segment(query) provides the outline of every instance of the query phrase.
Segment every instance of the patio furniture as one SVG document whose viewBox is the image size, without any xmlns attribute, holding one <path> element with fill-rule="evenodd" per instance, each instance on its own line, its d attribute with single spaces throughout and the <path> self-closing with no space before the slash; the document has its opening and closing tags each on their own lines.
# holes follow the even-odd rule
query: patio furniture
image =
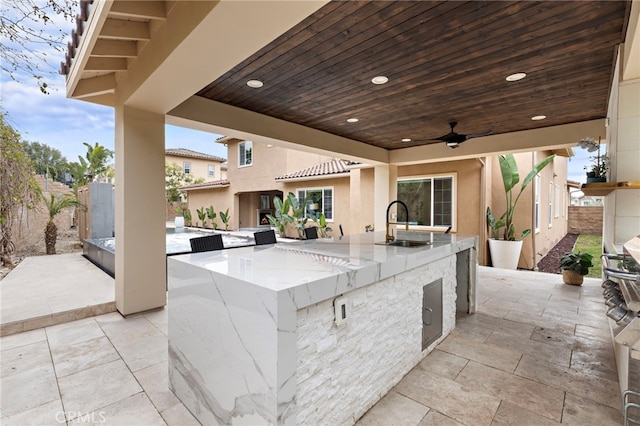
<svg viewBox="0 0 640 426">
<path fill-rule="evenodd" d="M 275 233 L 273 230 L 255 232 L 254 235 L 255 244 L 257 245 L 274 244 L 277 242 Z"/>
<path fill-rule="evenodd" d="M 312 239 L 317 239 L 318 237 L 318 231 L 317 233 L 318 228 L 316 227 L 307 227 L 309 228 L 305 228 L 304 231 L 305 239 L 309 240 Z"/>
<path fill-rule="evenodd" d="M 191 238 L 190 241 L 192 252 L 204 252 L 209 251 L 220 250 L 224 249 L 224 246 L 221 234 L 214 234 L 201 237 Z"/>
</svg>

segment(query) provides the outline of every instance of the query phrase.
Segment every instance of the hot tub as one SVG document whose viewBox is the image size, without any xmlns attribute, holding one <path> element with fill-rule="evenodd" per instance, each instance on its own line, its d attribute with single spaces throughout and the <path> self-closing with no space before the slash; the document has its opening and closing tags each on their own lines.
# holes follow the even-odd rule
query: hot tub
<svg viewBox="0 0 640 426">
<path fill-rule="evenodd" d="M 251 235 L 240 235 L 222 232 L 199 230 L 184 228 L 178 229 L 166 228 L 166 251 L 167 255 L 173 255 L 191 252 L 190 243 L 191 238 L 208 235 L 212 233 L 221 233 L 225 249 L 254 245 L 254 241 Z M 115 277 L 115 238 L 85 239 L 83 243 L 83 255 L 93 263 L 111 276 Z"/>
</svg>

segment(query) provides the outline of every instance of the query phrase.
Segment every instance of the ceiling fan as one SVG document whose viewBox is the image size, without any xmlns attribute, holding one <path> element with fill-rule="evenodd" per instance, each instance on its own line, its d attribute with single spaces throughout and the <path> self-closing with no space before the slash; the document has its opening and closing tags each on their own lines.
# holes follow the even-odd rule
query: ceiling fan
<svg viewBox="0 0 640 426">
<path fill-rule="evenodd" d="M 456 121 L 452 121 L 448 123 L 451 129 L 449 133 L 439 137 L 431 140 L 444 141 L 448 147 L 453 148 L 458 148 L 459 144 L 469 139 L 477 137 L 486 136 L 492 134 L 491 129 L 483 132 L 470 134 L 460 134 L 455 132 L 454 129 L 458 123 Z"/>
</svg>

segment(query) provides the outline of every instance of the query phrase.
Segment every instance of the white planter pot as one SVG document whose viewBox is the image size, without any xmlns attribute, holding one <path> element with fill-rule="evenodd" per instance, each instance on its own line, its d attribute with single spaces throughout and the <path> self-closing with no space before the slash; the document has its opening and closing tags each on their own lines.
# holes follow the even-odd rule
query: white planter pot
<svg viewBox="0 0 640 426">
<path fill-rule="evenodd" d="M 498 268 L 516 270 L 522 247 L 523 242 L 522 240 L 516 241 L 510 241 L 489 239 L 489 246 L 491 255 L 492 265 Z"/>
<path fill-rule="evenodd" d="M 176 228 L 183 228 L 184 226 L 184 217 L 180 216 L 176 216 L 174 220 L 175 229 Z"/>
</svg>

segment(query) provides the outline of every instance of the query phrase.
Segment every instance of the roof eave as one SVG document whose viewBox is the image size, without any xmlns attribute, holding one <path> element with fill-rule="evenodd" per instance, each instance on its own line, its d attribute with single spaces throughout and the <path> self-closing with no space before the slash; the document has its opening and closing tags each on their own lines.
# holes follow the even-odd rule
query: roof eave
<svg viewBox="0 0 640 426">
<path fill-rule="evenodd" d="M 278 182 L 288 182 L 309 181 L 318 180 L 331 179 L 349 177 L 351 173 L 348 171 L 346 172 L 337 173 L 325 175 L 307 176 L 303 177 L 281 178 L 274 179 Z"/>
</svg>

